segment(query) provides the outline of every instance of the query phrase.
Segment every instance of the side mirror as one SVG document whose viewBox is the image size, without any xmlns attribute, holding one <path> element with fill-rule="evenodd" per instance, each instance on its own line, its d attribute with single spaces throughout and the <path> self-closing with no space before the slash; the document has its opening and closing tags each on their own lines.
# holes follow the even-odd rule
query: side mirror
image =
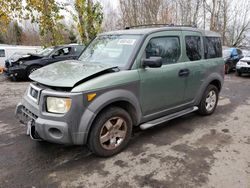
<svg viewBox="0 0 250 188">
<path fill-rule="evenodd" d="M 56 55 L 54 54 L 50 57 L 53 59 L 57 58 L 56 57 Z"/>
<path fill-rule="evenodd" d="M 142 61 L 142 65 L 144 68 L 147 67 L 154 68 L 158 68 L 162 66 L 162 58 L 160 57 L 151 57 L 147 59 L 143 59 Z"/>
</svg>

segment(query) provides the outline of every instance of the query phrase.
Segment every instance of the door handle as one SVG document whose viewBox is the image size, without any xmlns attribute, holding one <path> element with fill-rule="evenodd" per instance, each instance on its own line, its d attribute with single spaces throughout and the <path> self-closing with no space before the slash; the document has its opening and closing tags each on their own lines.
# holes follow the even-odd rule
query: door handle
<svg viewBox="0 0 250 188">
<path fill-rule="evenodd" d="M 178 74 L 180 78 L 181 77 L 187 77 L 190 73 L 189 69 L 181 69 Z"/>
</svg>

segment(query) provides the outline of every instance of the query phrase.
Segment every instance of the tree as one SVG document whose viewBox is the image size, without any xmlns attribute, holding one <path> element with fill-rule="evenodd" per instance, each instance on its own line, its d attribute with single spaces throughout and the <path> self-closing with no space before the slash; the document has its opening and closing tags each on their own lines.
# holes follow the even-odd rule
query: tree
<svg viewBox="0 0 250 188">
<path fill-rule="evenodd" d="M 2 34 L 2 38 L 3 42 L 7 44 L 11 44 L 20 45 L 22 42 L 22 38 L 23 32 L 22 27 L 20 27 L 17 21 L 13 21 L 15 22 L 11 22 L 6 28 L 6 32 L 5 32 Z"/>
<path fill-rule="evenodd" d="M 93 0 L 75 0 L 75 4 L 74 4 L 77 14 L 75 17 L 76 22 L 77 20 L 78 29 L 82 42 L 82 43 L 86 44 L 91 40 L 100 32 L 103 19 L 103 15 L 102 8 L 101 4 L 98 2 L 93 2 Z"/>
<path fill-rule="evenodd" d="M 1 27 L 0 28 L 0 32 L 6 32 L 6 29 L 9 24 L 14 18 L 19 17 L 22 15 L 22 1 L 20 0 L 0 0 L 0 23 Z"/>
<path fill-rule="evenodd" d="M 73 30 L 71 29 L 69 32 L 69 36 L 68 37 L 70 41 L 70 43 L 77 43 L 77 40 L 76 35 L 75 35 Z"/>
<path fill-rule="evenodd" d="M 27 12 L 28 10 L 28 14 L 26 15 L 26 19 L 31 19 L 32 23 L 36 23 L 39 25 L 39 29 L 41 40 L 44 46 L 47 46 L 60 44 L 64 42 L 63 39 L 62 34 L 61 36 L 60 31 L 64 29 L 63 25 L 59 22 L 64 18 L 60 13 L 61 8 L 59 3 L 55 0 L 26 0 L 27 3 L 26 8 Z"/>
</svg>

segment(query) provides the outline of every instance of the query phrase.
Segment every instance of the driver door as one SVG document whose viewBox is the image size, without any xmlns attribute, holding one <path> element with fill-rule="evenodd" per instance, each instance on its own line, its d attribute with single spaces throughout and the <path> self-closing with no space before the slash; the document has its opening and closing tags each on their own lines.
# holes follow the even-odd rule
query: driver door
<svg viewBox="0 0 250 188">
<path fill-rule="evenodd" d="M 141 58 L 140 62 L 143 58 L 158 57 L 162 57 L 163 62 L 162 67 L 158 68 L 148 68 L 150 67 L 143 68 L 140 63 L 139 73 L 141 81 L 140 88 L 140 99 L 142 111 L 144 116 L 156 115 L 157 116 L 165 115 L 171 112 L 176 108 L 182 105 L 184 101 L 184 92 L 185 90 L 187 73 L 185 73 L 186 67 L 186 63 L 182 61 L 182 36 L 181 31 L 167 31 L 154 34 L 150 38 L 146 39 L 144 46 L 141 53 Z"/>
</svg>

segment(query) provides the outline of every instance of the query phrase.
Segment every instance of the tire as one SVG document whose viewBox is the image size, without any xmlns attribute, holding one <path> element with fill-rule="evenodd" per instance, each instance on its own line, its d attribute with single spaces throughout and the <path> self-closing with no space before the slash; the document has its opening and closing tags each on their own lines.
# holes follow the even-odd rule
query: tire
<svg viewBox="0 0 250 188">
<path fill-rule="evenodd" d="M 36 70 L 42 67 L 38 65 L 33 65 L 29 67 L 27 72 L 27 76 L 28 78 L 30 74 Z"/>
<path fill-rule="evenodd" d="M 242 74 L 240 71 L 236 70 L 236 76 L 241 76 Z"/>
<path fill-rule="evenodd" d="M 230 66 L 227 64 L 225 64 L 225 74 L 229 74 L 230 72 Z"/>
<path fill-rule="evenodd" d="M 110 107 L 99 114 L 93 124 L 90 133 L 88 140 L 88 146 L 91 151 L 96 155 L 102 157 L 109 157 L 114 155 L 122 151 L 128 144 L 131 137 L 132 131 L 132 121 L 130 116 L 127 111 L 121 108 L 117 107 Z M 102 137 L 103 141 L 100 141 Z"/>
<path fill-rule="evenodd" d="M 198 106 L 198 113 L 202 115 L 211 115 L 215 110 L 218 102 L 219 92 L 217 87 L 213 85 L 209 85 L 205 91 L 203 95 L 199 105 Z M 214 96 L 211 96 L 212 95 Z"/>
</svg>

